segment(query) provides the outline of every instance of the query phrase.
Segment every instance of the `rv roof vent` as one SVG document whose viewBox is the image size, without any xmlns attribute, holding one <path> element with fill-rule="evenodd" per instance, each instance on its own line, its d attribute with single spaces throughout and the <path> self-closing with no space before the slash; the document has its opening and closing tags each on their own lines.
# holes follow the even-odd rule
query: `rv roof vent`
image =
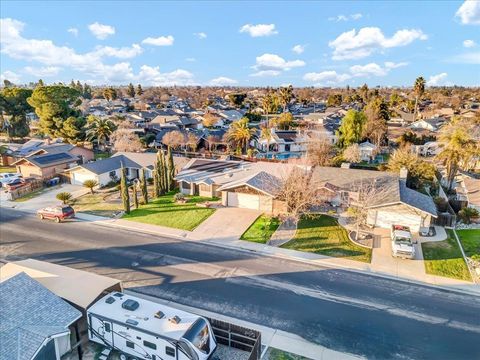
<svg viewBox="0 0 480 360">
<path fill-rule="evenodd" d="M 124 294 L 118 292 L 116 293 L 112 296 L 118 297 L 122 297 L 123 295 Z"/>
<path fill-rule="evenodd" d="M 127 319 L 126 322 L 127 324 L 135 326 L 136 325 L 138 325 L 138 321 L 131 319 Z"/>
<path fill-rule="evenodd" d="M 137 301 L 130 299 L 126 299 L 122 304 L 122 308 L 126 309 L 127 310 L 132 311 L 136 310 L 139 306 L 139 304 Z"/>
<path fill-rule="evenodd" d="M 175 324 L 179 324 L 181 322 L 181 318 L 176 315 L 174 316 L 173 317 L 169 319 L 169 321 Z"/>
<path fill-rule="evenodd" d="M 157 311 L 159 312 L 156 312 L 154 316 L 155 316 L 155 318 L 161 319 L 165 317 L 165 314 L 161 311 Z"/>
<path fill-rule="evenodd" d="M 111 297 L 109 297 L 104 301 L 108 304 L 111 304 L 115 302 L 116 301 L 115 298 L 114 298 L 110 296 Z"/>
</svg>

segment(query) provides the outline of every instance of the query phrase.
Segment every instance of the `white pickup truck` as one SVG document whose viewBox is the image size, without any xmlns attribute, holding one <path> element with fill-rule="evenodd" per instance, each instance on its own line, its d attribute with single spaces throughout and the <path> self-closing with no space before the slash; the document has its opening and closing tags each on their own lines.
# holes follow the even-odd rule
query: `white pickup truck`
<svg viewBox="0 0 480 360">
<path fill-rule="evenodd" d="M 415 249 L 413 243 L 413 238 L 409 227 L 401 225 L 392 225 L 391 232 L 392 256 L 395 257 L 399 257 L 407 259 L 414 259 L 415 255 Z"/>
</svg>

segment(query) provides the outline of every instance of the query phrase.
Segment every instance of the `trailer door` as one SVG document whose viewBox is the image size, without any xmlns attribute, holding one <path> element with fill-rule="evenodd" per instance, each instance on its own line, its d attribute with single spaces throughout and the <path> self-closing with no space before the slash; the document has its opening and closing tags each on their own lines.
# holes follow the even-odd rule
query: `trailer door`
<svg viewBox="0 0 480 360">
<path fill-rule="evenodd" d="M 104 345 L 113 347 L 114 343 L 113 342 L 113 325 L 111 321 L 100 319 L 94 315 L 89 314 L 90 332 L 90 339 L 96 342 Z"/>
</svg>

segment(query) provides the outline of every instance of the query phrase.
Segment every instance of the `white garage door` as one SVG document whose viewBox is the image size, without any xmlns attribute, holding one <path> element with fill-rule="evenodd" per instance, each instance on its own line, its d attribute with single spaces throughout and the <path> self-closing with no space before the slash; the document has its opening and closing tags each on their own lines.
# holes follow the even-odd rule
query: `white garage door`
<svg viewBox="0 0 480 360">
<path fill-rule="evenodd" d="M 383 228 L 391 228 L 392 225 L 396 224 L 400 225 L 409 226 L 412 231 L 418 231 L 421 223 L 421 218 L 419 215 L 404 213 L 396 213 L 392 211 L 381 211 L 381 210 L 377 212 L 376 226 Z"/>
<path fill-rule="evenodd" d="M 247 194 L 243 193 L 228 192 L 228 206 L 235 207 L 253 209 L 258 210 L 260 205 L 260 200 L 258 195 Z"/>
</svg>

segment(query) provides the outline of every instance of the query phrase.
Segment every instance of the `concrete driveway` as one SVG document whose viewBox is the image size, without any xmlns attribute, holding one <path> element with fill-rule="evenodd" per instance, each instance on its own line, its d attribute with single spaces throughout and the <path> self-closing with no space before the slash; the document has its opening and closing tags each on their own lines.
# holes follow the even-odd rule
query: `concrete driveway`
<svg viewBox="0 0 480 360">
<path fill-rule="evenodd" d="M 423 279 L 426 275 L 423 258 L 423 255 L 420 243 L 415 244 L 415 259 L 410 260 L 393 257 L 389 229 L 384 229 L 376 228 L 374 234 L 376 235 L 372 255 L 371 269 L 375 271 L 392 275 L 397 276 L 418 279 L 418 280 Z"/>
<path fill-rule="evenodd" d="M 6 195 L 2 191 L 1 199 L 0 197 L 2 207 L 9 207 L 28 212 L 36 212 L 37 210 L 50 205 L 56 205 L 62 203 L 56 199 L 56 195 L 61 192 L 69 192 L 75 197 L 88 192 L 88 190 L 82 186 L 78 185 L 66 184 L 61 185 L 50 188 L 46 188 L 43 193 L 29 200 L 21 202 L 15 202 L 6 200 Z"/>
<path fill-rule="evenodd" d="M 257 210 L 229 207 L 220 208 L 194 230 L 188 237 L 195 240 L 218 240 L 231 241 L 238 240 L 241 236 L 262 212 Z"/>
</svg>

